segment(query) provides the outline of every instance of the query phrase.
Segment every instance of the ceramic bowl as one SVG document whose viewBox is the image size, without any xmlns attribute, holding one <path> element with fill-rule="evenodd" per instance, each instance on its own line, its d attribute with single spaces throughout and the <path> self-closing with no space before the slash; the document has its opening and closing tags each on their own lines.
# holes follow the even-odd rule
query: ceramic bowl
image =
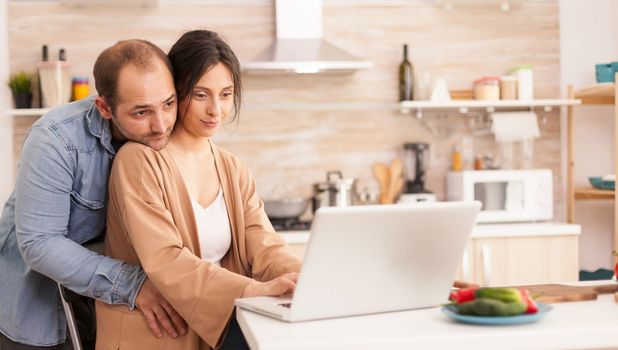
<svg viewBox="0 0 618 350">
<path fill-rule="evenodd" d="M 589 181 L 594 188 L 606 190 L 614 190 L 615 188 L 615 179 L 607 176 L 602 177 L 598 177 L 596 176 L 594 177 L 588 177 Z"/>
<path fill-rule="evenodd" d="M 603 184 L 602 177 L 598 176 L 593 176 L 595 177 L 588 177 L 588 179 L 591 185 L 595 188 L 599 189 L 603 189 Z"/>
</svg>

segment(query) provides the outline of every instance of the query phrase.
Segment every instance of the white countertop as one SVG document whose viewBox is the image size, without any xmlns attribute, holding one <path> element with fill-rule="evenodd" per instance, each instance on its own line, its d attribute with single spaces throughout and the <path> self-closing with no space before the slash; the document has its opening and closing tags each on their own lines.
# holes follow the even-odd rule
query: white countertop
<svg viewBox="0 0 618 350">
<path fill-rule="evenodd" d="M 571 224 L 560 222 L 534 222 L 530 223 L 519 223 L 497 224 L 478 224 L 473 227 L 471 238 L 502 237 L 525 236 L 552 236 L 575 235 L 581 234 L 581 226 L 576 224 Z"/>
<path fill-rule="evenodd" d="M 599 300 L 553 304 L 553 309 L 543 318 L 535 323 L 520 325 L 498 326 L 487 326 L 464 324 L 452 320 L 442 313 L 440 308 L 434 308 L 316 321 L 293 323 L 280 321 L 245 310 L 237 310 L 237 318 L 244 334 L 251 348 L 264 350 L 275 349 L 456 349 L 571 349 L 612 348 L 618 347 L 618 303 L 614 302 L 614 295 L 600 295 Z M 592 284 L 616 283 L 609 281 L 598 281 Z"/>
<path fill-rule="evenodd" d="M 559 222 L 539 222 L 535 223 L 519 223 L 497 224 L 476 224 L 471 233 L 471 238 L 511 237 L 540 236 L 550 236 L 579 235 L 581 232 L 581 225 L 570 224 Z M 283 235 L 288 244 L 303 244 L 307 243 L 309 239 L 310 231 L 280 231 L 279 233 Z"/>
</svg>

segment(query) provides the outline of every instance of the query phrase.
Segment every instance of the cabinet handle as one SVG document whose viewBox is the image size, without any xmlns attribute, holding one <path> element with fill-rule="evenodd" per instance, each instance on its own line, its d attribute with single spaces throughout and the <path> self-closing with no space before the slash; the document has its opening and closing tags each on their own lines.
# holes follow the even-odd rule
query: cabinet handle
<svg viewBox="0 0 618 350">
<path fill-rule="evenodd" d="M 481 247 L 481 257 L 483 268 L 483 276 L 482 285 L 484 286 L 488 286 L 490 285 L 491 273 L 491 258 L 490 249 L 489 245 L 485 244 L 484 243 Z"/>
<path fill-rule="evenodd" d="M 470 282 L 471 280 L 470 275 L 469 258 L 469 254 L 468 249 L 467 247 L 464 251 L 463 256 L 462 269 L 463 275 L 462 277 L 464 282 Z"/>
</svg>

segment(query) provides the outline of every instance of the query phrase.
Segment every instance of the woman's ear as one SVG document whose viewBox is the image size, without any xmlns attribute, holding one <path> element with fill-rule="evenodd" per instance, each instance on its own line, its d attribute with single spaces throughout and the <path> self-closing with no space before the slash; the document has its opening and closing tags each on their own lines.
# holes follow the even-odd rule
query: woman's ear
<svg viewBox="0 0 618 350">
<path fill-rule="evenodd" d="M 96 108 L 97 108 L 104 119 L 111 120 L 113 114 L 110 105 L 106 102 L 104 98 L 100 96 L 97 96 L 94 101 Z"/>
</svg>

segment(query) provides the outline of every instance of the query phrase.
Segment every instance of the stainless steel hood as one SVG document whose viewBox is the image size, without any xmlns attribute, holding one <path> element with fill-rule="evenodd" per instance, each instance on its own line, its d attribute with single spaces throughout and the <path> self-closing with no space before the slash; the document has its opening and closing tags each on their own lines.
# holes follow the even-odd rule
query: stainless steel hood
<svg viewBox="0 0 618 350">
<path fill-rule="evenodd" d="M 322 25 L 321 0 L 276 0 L 276 24 L 277 40 L 253 59 L 242 63 L 243 70 L 250 73 L 350 73 L 360 69 L 373 67 L 373 62 L 360 59 L 322 39 Z"/>
</svg>

